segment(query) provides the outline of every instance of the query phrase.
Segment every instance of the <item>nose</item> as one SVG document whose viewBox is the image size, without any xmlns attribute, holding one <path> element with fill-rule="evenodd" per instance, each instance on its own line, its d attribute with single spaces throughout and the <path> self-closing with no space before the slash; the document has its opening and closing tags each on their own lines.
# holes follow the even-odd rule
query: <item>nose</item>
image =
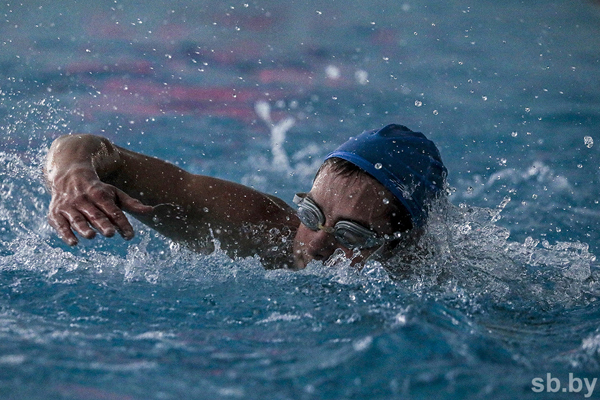
<svg viewBox="0 0 600 400">
<path fill-rule="evenodd" d="M 333 235 L 322 230 L 321 230 L 314 232 L 315 231 L 310 231 L 311 236 L 307 246 L 306 253 L 313 259 L 321 261 L 326 260 L 331 256 L 337 247 L 337 245 Z"/>
</svg>

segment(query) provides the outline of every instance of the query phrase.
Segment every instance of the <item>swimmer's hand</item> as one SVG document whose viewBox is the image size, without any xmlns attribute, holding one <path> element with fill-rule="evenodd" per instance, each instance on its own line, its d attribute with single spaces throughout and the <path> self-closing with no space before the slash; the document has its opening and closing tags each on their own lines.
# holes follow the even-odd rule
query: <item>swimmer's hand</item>
<svg viewBox="0 0 600 400">
<path fill-rule="evenodd" d="M 51 183 L 52 197 L 49 209 L 48 219 L 49 223 L 58 233 L 64 242 L 70 245 L 76 245 L 78 241 L 75 232 L 87 239 L 93 239 L 96 235 L 96 231 L 106 237 L 112 237 L 117 231 L 126 240 L 133 238 L 134 234 L 133 228 L 123 211 L 141 214 L 147 214 L 153 212 L 153 207 L 146 205 L 117 188 L 100 180 L 95 172 L 83 166 L 79 168 L 73 166 L 67 172 L 53 178 Z"/>
</svg>

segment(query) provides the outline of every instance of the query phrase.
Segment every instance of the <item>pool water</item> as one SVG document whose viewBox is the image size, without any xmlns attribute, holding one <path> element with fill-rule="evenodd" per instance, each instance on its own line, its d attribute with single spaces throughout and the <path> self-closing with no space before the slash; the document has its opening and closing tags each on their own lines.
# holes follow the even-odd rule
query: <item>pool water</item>
<svg viewBox="0 0 600 400">
<path fill-rule="evenodd" d="M 206 1 L 144 1 L 49 2 L 35 1 L 0 4 L 0 395 L 1 399 L 492 399 L 600 398 L 600 276 L 596 256 L 600 251 L 600 51 L 600 6 L 597 2 L 556 0 L 507 1 L 355 0 L 350 2 Z M 303 271 L 264 270 L 257 258 L 231 259 L 218 250 L 208 255 L 193 254 L 134 221 L 137 234 L 132 241 L 98 238 L 70 248 L 60 241 L 45 220 L 50 197 L 40 169 L 51 141 L 63 133 L 84 132 L 102 134 L 118 144 L 168 160 L 192 172 L 236 181 L 290 201 L 296 191 L 308 191 L 322 157 L 350 136 L 390 123 L 401 123 L 435 140 L 449 171 L 450 204 L 439 206 L 433 214 L 424 239 L 429 251 L 418 256 L 408 277 L 393 280 L 377 262 L 358 272 L 342 259 L 326 264 L 312 263 Z"/>
</svg>

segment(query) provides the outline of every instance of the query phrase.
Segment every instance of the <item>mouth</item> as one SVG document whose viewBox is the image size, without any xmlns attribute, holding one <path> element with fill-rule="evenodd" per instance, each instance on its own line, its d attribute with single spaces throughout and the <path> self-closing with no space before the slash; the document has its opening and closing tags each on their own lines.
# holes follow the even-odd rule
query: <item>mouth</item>
<svg viewBox="0 0 600 400">
<path fill-rule="evenodd" d="M 302 250 L 298 249 L 294 249 L 293 252 L 294 252 L 293 257 L 294 262 L 294 266 L 296 270 L 304 269 L 308 263 L 305 258 L 306 256 L 304 252 Z"/>
</svg>

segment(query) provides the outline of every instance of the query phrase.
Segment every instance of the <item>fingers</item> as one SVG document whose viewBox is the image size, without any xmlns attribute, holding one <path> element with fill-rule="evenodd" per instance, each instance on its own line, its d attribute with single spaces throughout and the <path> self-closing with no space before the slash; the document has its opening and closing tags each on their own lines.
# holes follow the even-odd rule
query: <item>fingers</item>
<svg viewBox="0 0 600 400">
<path fill-rule="evenodd" d="M 106 213 L 106 211 L 98 209 L 97 207 L 91 205 L 80 209 L 80 213 L 86 218 L 83 222 L 76 216 L 71 220 L 77 231 L 83 234 L 78 227 L 82 227 L 85 225 L 88 229 L 90 224 L 105 237 L 110 237 L 114 236 L 116 229 L 113 221 Z"/>
<path fill-rule="evenodd" d="M 73 246 L 77 244 L 78 242 L 77 238 L 72 231 L 69 223 L 67 219 L 63 216 L 59 214 L 50 214 L 48 218 L 49 223 L 57 232 L 59 236 L 63 241 L 69 245 Z"/>
<path fill-rule="evenodd" d="M 123 211 L 117 205 L 114 201 L 111 202 L 105 202 L 98 204 L 99 210 L 97 210 L 102 212 L 103 218 L 98 220 L 99 226 L 105 227 L 109 227 L 113 229 L 111 237 L 113 235 L 115 229 L 120 233 L 122 237 L 128 240 L 134 237 L 134 232 L 132 227 Z"/>
<path fill-rule="evenodd" d="M 122 191 L 117 189 L 116 193 L 121 207 L 124 210 L 128 212 L 144 214 L 150 213 L 154 210 L 154 206 L 145 205 L 139 200 L 128 195 Z"/>
<path fill-rule="evenodd" d="M 114 215 L 110 215 L 105 211 L 100 209 L 92 205 L 88 205 L 84 207 L 64 209 L 49 216 L 49 223 L 58 233 L 65 243 L 75 246 L 78 242 L 75 232 L 87 239 L 93 239 L 96 235 L 96 231 L 106 237 L 113 237 L 118 230 L 124 238 L 128 240 L 134 237 L 133 229 L 125 216 L 119 208 L 114 205 L 114 210 L 109 211 Z"/>
<path fill-rule="evenodd" d="M 123 211 L 121 207 L 125 210 L 145 214 L 152 211 L 153 207 L 145 205 L 138 200 L 131 197 L 116 188 L 107 186 L 90 190 L 87 195 L 77 197 L 68 201 L 64 199 L 58 199 L 50 206 L 49 223 L 67 244 L 74 245 L 79 243 L 74 232 L 89 240 L 95 237 L 96 231 L 106 237 L 112 237 L 118 231 L 124 239 L 128 240 L 134 237 L 134 230 Z"/>
</svg>

